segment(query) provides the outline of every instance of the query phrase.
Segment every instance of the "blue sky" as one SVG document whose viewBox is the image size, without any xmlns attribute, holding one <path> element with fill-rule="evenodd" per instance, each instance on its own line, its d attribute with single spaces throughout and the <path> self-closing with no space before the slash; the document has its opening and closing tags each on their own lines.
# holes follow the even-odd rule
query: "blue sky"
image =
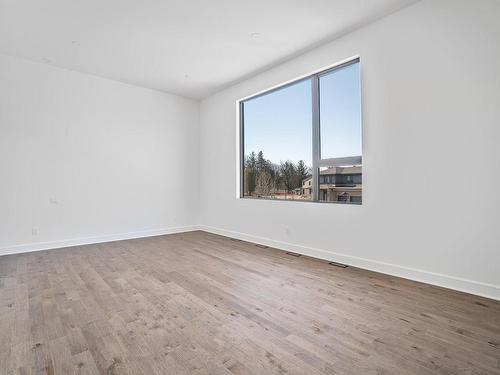
<svg viewBox="0 0 500 375">
<path fill-rule="evenodd" d="M 266 95 L 246 101 L 244 105 L 245 120 L 244 125 L 245 131 L 244 142 L 245 154 L 262 150 L 265 157 L 275 163 L 288 160 L 296 162 L 302 159 L 311 167 L 312 148 L 311 101 L 311 80 L 305 80 Z M 353 64 L 320 78 L 321 136 L 322 158 L 361 155 L 361 126 L 359 64 Z"/>
</svg>

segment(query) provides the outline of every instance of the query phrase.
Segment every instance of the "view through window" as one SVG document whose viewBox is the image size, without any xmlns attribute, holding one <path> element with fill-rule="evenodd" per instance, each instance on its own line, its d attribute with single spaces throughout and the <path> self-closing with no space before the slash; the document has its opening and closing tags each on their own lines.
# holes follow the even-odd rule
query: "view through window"
<svg viewBox="0 0 500 375">
<path fill-rule="evenodd" d="M 278 199 L 362 204 L 362 153 L 361 130 L 361 98 L 359 60 L 356 60 L 258 95 L 240 102 L 241 139 L 242 163 L 241 196 L 249 198 Z"/>
</svg>

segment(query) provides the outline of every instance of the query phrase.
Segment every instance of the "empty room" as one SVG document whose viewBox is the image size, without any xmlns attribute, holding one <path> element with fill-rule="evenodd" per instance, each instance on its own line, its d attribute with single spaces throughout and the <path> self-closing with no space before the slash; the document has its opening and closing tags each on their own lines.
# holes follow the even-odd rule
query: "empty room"
<svg viewBox="0 0 500 375">
<path fill-rule="evenodd" d="M 500 375 L 500 17 L 500 0 L 0 0 L 0 374 L 251 375 Z"/>
</svg>

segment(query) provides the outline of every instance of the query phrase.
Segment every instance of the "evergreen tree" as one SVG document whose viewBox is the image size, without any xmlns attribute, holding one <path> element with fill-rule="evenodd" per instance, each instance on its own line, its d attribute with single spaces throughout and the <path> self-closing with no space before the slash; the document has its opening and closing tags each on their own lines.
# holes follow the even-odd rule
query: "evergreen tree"
<svg viewBox="0 0 500 375">
<path fill-rule="evenodd" d="M 259 172 L 262 171 L 266 168 L 267 163 L 265 159 L 262 151 L 259 151 L 257 157 L 256 164 L 256 168 Z"/>
<path fill-rule="evenodd" d="M 301 187 L 302 185 L 302 181 L 307 178 L 307 177 L 309 174 L 309 168 L 308 168 L 303 160 L 300 160 L 297 164 L 296 169 L 298 182 L 297 180 L 297 187 Z"/>
<path fill-rule="evenodd" d="M 252 151 L 245 159 L 244 180 L 244 191 L 245 195 L 251 195 L 255 191 L 256 175 L 256 157 L 255 152 Z"/>
<path fill-rule="evenodd" d="M 281 172 L 282 181 L 284 186 L 287 191 L 288 192 L 289 192 L 296 188 L 297 180 L 297 171 L 295 166 L 294 163 L 289 160 L 283 163 L 281 163 L 280 174 Z"/>
<path fill-rule="evenodd" d="M 255 170 L 251 168 L 245 167 L 244 176 L 244 191 L 245 195 L 252 195 L 252 194 L 255 190 Z"/>
<path fill-rule="evenodd" d="M 257 162 L 255 152 L 252 151 L 249 156 L 246 157 L 246 167 L 251 169 L 255 169 L 256 167 Z"/>
</svg>

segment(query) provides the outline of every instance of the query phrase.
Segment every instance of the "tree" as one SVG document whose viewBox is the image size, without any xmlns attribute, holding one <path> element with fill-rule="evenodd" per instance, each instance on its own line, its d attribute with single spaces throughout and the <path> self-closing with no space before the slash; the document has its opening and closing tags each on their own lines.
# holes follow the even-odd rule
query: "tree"
<svg viewBox="0 0 500 375">
<path fill-rule="evenodd" d="M 297 181 L 297 172 L 294 163 L 289 160 L 283 163 L 281 163 L 280 174 L 281 172 L 282 181 L 287 192 L 289 192 L 295 189 Z"/>
<path fill-rule="evenodd" d="M 266 170 L 262 170 L 264 171 L 259 172 L 256 183 L 256 190 L 257 194 L 264 196 L 268 196 L 270 195 L 273 188 L 273 182 L 271 174 Z"/>
<path fill-rule="evenodd" d="M 303 160 L 300 160 L 297 164 L 296 168 L 298 183 L 298 187 L 302 186 L 302 181 L 307 178 L 307 177 L 309 174 L 309 168 L 308 168 Z"/>
<path fill-rule="evenodd" d="M 257 153 L 252 151 L 245 159 L 244 184 L 244 190 L 246 194 L 251 194 L 255 192 L 260 195 L 270 195 L 275 193 L 277 189 L 284 189 L 289 192 L 302 187 L 302 182 L 310 173 L 310 169 L 302 159 L 296 164 L 289 160 L 276 164 L 265 158 L 262 150 Z"/>
<path fill-rule="evenodd" d="M 250 195 L 255 191 L 256 166 L 257 161 L 256 157 L 255 152 L 251 152 L 250 155 L 246 156 L 245 160 L 244 177 L 244 190 L 245 194 Z"/>
<path fill-rule="evenodd" d="M 266 159 L 265 159 L 262 151 L 259 151 L 257 157 L 256 164 L 256 168 L 259 172 L 264 170 L 265 168 L 266 170 L 267 163 Z"/>
<path fill-rule="evenodd" d="M 245 167 L 244 174 L 244 191 L 247 195 L 251 195 L 255 190 L 255 172 L 252 168 Z"/>
<path fill-rule="evenodd" d="M 252 151 L 249 156 L 246 157 L 246 163 L 245 163 L 247 168 L 254 169 L 256 168 L 256 162 L 257 164 L 255 152 Z"/>
<path fill-rule="evenodd" d="M 280 187 L 281 183 L 281 179 L 280 166 L 276 164 L 270 163 L 269 162 L 268 170 L 271 176 L 272 180 L 272 185 L 273 191 L 274 191 Z"/>
</svg>

